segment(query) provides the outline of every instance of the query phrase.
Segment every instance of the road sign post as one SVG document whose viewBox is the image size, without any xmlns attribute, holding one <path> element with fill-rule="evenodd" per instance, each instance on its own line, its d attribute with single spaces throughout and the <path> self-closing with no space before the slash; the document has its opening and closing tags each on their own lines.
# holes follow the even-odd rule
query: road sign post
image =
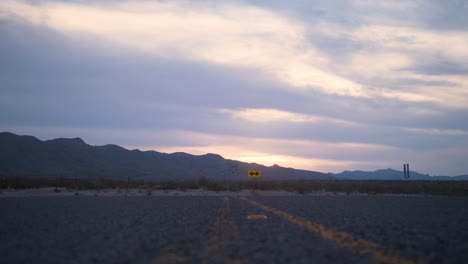
<svg viewBox="0 0 468 264">
<path fill-rule="evenodd" d="M 248 177 L 251 178 L 257 178 L 257 179 L 262 177 L 262 174 L 260 170 L 249 170 L 248 173 Z"/>
<path fill-rule="evenodd" d="M 238 174 L 238 164 L 233 161 L 230 167 L 231 178 L 237 178 Z M 227 182 L 227 188 L 229 192 L 229 179 Z"/>
<path fill-rule="evenodd" d="M 258 188 L 258 178 L 259 180 L 262 176 L 262 172 L 259 170 L 249 170 L 247 174 L 249 178 L 253 178 L 255 181 L 254 189 L 257 190 Z"/>
</svg>

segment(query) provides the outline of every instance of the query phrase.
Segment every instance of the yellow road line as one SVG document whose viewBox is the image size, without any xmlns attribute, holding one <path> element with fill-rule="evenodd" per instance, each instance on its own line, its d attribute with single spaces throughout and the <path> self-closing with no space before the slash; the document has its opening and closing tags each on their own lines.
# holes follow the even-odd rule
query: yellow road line
<svg viewBox="0 0 468 264">
<path fill-rule="evenodd" d="M 387 264 L 419 264 L 424 262 L 404 258 L 395 253 L 387 252 L 383 251 L 381 246 L 373 242 L 363 239 L 357 238 L 350 234 L 349 233 L 337 231 L 330 229 L 323 225 L 313 222 L 301 217 L 296 216 L 262 204 L 244 197 L 239 197 L 252 205 L 281 217 L 292 223 L 297 225 L 318 236 L 326 240 L 331 241 L 342 247 L 347 249 L 354 253 L 371 256 L 370 257 L 374 260 L 380 263 Z"/>
<path fill-rule="evenodd" d="M 217 212 L 214 224 L 215 230 L 207 239 L 203 247 L 198 253 L 202 263 L 218 263 L 237 264 L 248 263 L 245 258 L 244 254 L 239 254 L 240 257 L 232 257 L 229 251 L 235 248 L 242 250 L 242 244 L 238 227 L 233 218 L 232 220 L 230 209 L 230 201 L 229 197 L 223 197 L 223 205 Z M 150 263 L 159 264 L 180 264 L 195 261 L 182 253 L 188 246 L 188 244 L 184 244 L 176 243 L 162 250 L 158 257 L 157 255 Z"/>
<path fill-rule="evenodd" d="M 236 264 L 247 263 L 242 254 L 238 254 L 243 257 L 234 257 L 230 256 L 232 248 L 242 249 L 242 245 L 237 224 L 231 216 L 230 207 L 230 201 L 229 197 L 223 197 L 223 205 L 218 212 L 215 223 L 215 230 L 209 238 L 200 253 L 202 263 L 221 263 Z"/>
</svg>

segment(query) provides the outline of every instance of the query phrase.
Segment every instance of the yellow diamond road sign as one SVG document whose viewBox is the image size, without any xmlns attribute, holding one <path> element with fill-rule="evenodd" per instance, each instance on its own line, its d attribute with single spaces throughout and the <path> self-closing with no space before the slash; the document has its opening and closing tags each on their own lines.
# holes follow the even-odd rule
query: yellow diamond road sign
<svg viewBox="0 0 468 264">
<path fill-rule="evenodd" d="M 249 170 L 248 173 L 248 177 L 251 178 L 259 178 L 263 175 L 262 174 L 260 170 Z"/>
</svg>

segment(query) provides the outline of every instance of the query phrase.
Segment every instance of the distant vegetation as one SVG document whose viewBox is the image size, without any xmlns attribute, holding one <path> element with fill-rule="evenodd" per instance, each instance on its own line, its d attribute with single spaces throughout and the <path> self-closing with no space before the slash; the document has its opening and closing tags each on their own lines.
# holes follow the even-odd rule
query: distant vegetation
<svg viewBox="0 0 468 264">
<path fill-rule="evenodd" d="M 236 181 L 231 181 L 229 185 L 231 192 L 238 192 L 242 190 L 281 190 L 304 194 L 315 192 L 324 192 L 338 194 L 350 194 L 357 193 L 370 195 L 383 194 L 408 194 L 431 195 L 454 196 L 468 196 L 468 181 L 401 181 L 379 180 L 277 180 L 266 181 L 260 180 L 256 182 L 252 180 L 238 180 Z M 216 191 L 226 191 L 226 181 L 213 180 L 204 177 L 193 180 L 173 180 L 155 181 L 111 179 L 105 178 L 65 178 L 55 177 L 51 178 L 43 177 L 4 177 L 0 177 L 0 189 L 18 189 L 52 187 L 58 191 L 63 190 L 88 190 L 111 189 L 124 189 L 129 188 L 149 191 L 156 190 L 178 190 L 201 189 Z"/>
</svg>

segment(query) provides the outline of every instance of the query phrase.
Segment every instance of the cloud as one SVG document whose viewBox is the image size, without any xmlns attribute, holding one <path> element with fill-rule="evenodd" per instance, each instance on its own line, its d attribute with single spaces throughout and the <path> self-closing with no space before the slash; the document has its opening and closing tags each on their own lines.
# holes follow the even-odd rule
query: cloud
<svg viewBox="0 0 468 264">
<path fill-rule="evenodd" d="M 441 136 L 468 136 L 468 131 L 463 130 L 449 129 L 434 129 L 414 128 L 405 128 L 405 130 L 416 133 L 421 134 L 425 134 Z"/>
<path fill-rule="evenodd" d="M 297 168 L 336 172 L 350 166 L 356 166 L 365 164 L 377 167 L 381 165 L 388 166 L 384 161 L 378 159 L 385 157 L 384 153 L 397 150 L 395 148 L 381 145 L 350 143 L 338 143 L 313 141 L 258 137 L 224 135 L 201 132 L 174 130 L 169 132 L 158 132 L 152 131 L 131 133 L 143 139 L 140 144 L 126 145 L 132 148 L 137 148 L 147 150 L 155 149 L 165 152 L 187 152 L 201 155 L 206 153 L 213 152 L 220 154 L 226 158 L 269 165 L 278 164 L 284 166 L 291 166 Z M 163 144 L 147 144 L 149 138 L 158 139 L 163 138 Z M 367 157 L 368 161 L 362 161 L 363 157 Z M 342 153 L 337 156 L 337 152 Z"/>
<path fill-rule="evenodd" d="M 289 122 L 306 123 L 318 121 L 323 118 L 314 116 L 294 113 L 275 109 L 261 109 L 247 108 L 249 109 L 240 110 L 236 111 L 227 109 L 219 109 L 218 111 L 221 113 L 229 113 L 232 117 L 242 119 L 253 122 Z"/>
<path fill-rule="evenodd" d="M 20 19 L 36 25 L 46 26 L 76 40 L 101 41 L 116 49 L 123 47 L 164 58 L 200 61 L 234 67 L 244 67 L 261 70 L 292 88 L 319 91 L 330 94 L 369 98 L 389 98 L 402 101 L 435 103 L 449 107 L 464 108 L 468 107 L 466 88 L 468 81 L 464 74 L 443 78 L 401 70 L 413 67 L 421 56 L 425 57 L 437 54 L 449 62 L 464 62 L 468 60 L 468 33 L 461 31 L 446 31 L 436 32 L 400 25 L 373 24 L 360 26 L 352 29 L 342 25 L 322 21 L 312 26 L 307 26 L 298 20 L 264 8 L 230 3 L 211 5 L 206 3 L 192 4 L 188 2 L 131 2 L 88 5 L 48 1 L 35 5 L 20 1 L 8 1 L 1 3 L 2 17 Z M 338 63 L 306 36 L 311 33 L 321 36 L 338 37 L 359 43 L 363 50 L 345 56 Z M 393 82 L 403 78 L 423 81 L 429 79 L 434 83 L 446 81 L 455 84 L 451 87 L 452 93 L 439 94 L 440 85 L 433 89 L 420 86 L 404 92 L 393 87 Z M 395 10 L 418 8 L 414 3 L 375 4 L 367 1 L 355 1 L 354 6 L 358 11 L 379 8 Z"/>
<path fill-rule="evenodd" d="M 95 6 L 65 3 L 49 2 L 38 5 L 32 5 L 19 1 L 5 1 L 0 6 L 5 17 L 16 17 L 33 24 L 46 26 L 74 38 L 83 38 L 84 34 L 89 38 L 105 41 L 112 45 L 118 45 L 167 58 L 179 58 L 206 61 L 212 63 L 261 69 L 293 87 L 308 89 L 318 89 L 327 93 L 356 96 L 366 96 L 361 85 L 326 70 L 327 58 L 305 40 L 305 25 L 281 16 L 265 9 L 229 4 L 218 5 L 217 9 L 193 5 L 186 2 L 158 2 L 116 3 L 103 6 Z"/>
<path fill-rule="evenodd" d="M 442 58 L 443 59 L 432 58 L 427 59 L 423 59 L 420 63 L 416 64 L 413 68 L 407 69 L 402 69 L 425 75 L 448 76 L 448 77 L 452 76 L 467 75 L 468 73 L 468 64 L 461 64 L 460 62 L 446 61 Z M 445 86 L 454 86 L 455 83 L 446 82 L 449 83 Z M 441 85 L 441 83 L 438 84 Z"/>
<path fill-rule="evenodd" d="M 167 151 L 184 151 L 199 154 L 214 152 L 232 158 L 255 162 L 334 172 L 344 169 L 375 169 L 387 167 L 399 168 L 402 160 L 435 173 L 465 173 L 467 165 L 460 160 L 466 157 L 468 122 L 464 122 L 468 113 L 466 31 L 462 26 L 431 27 L 424 12 L 438 4 L 403 2 L 392 3 L 318 0 L 313 2 L 253 1 L 209 2 L 168 1 L 159 2 L 98 1 L 91 4 L 80 1 L 0 1 L 0 83 L 0 129 L 47 138 L 80 136 L 92 144 L 114 143 L 126 146 Z"/>
<path fill-rule="evenodd" d="M 342 73 L 348 76 L 353 76 L 361 82 L 380 90 L 380 96 L 401 100 L 433 102 L 446 107 L 467 108 L 468 104 L 468 92 L 465 87 L 468 83 L 468 79 L 464 72 L 452 70 L 450 75 L 444 74 L 448 70 L 438 67 L 439 73 L 410 69 L 417 68 L 421 61 L 428 61 L 432 64 L 459 65 L 464 68 L 468 59 L 468 51 L 463 47 L 468 46 L 468 32 L 430 32 L 426 30 L 400 27 L 380 26 L 366 26 L 354 32 L 349 33 L 348 37 L 359 41 L 368 43 L 369 49 L 349 55 L 347 62 L 341 68 Z M 399 81 L 413 83 L 405 88 L 405 92 L 397 89 L 399 85 L 394 84 Z M 416 85 L 415 81 L 419 81 L 421 85 Z M 445 93 L 440 93 L 442 88 Z"/>
<path fill-rule="evenodd" d="M 408 9 L 409 8 L 413 8 L 417 7 L 417 3 L 413 1 L 399 1 L 385 2 L 381 1 L 363 0 L 356 0 L 354 1 L 353 2 L 354 6 L 358 8 L 367 10 L 372 9 L 378 9 L 387 11 L 403 11 Z"/>
</svg>

